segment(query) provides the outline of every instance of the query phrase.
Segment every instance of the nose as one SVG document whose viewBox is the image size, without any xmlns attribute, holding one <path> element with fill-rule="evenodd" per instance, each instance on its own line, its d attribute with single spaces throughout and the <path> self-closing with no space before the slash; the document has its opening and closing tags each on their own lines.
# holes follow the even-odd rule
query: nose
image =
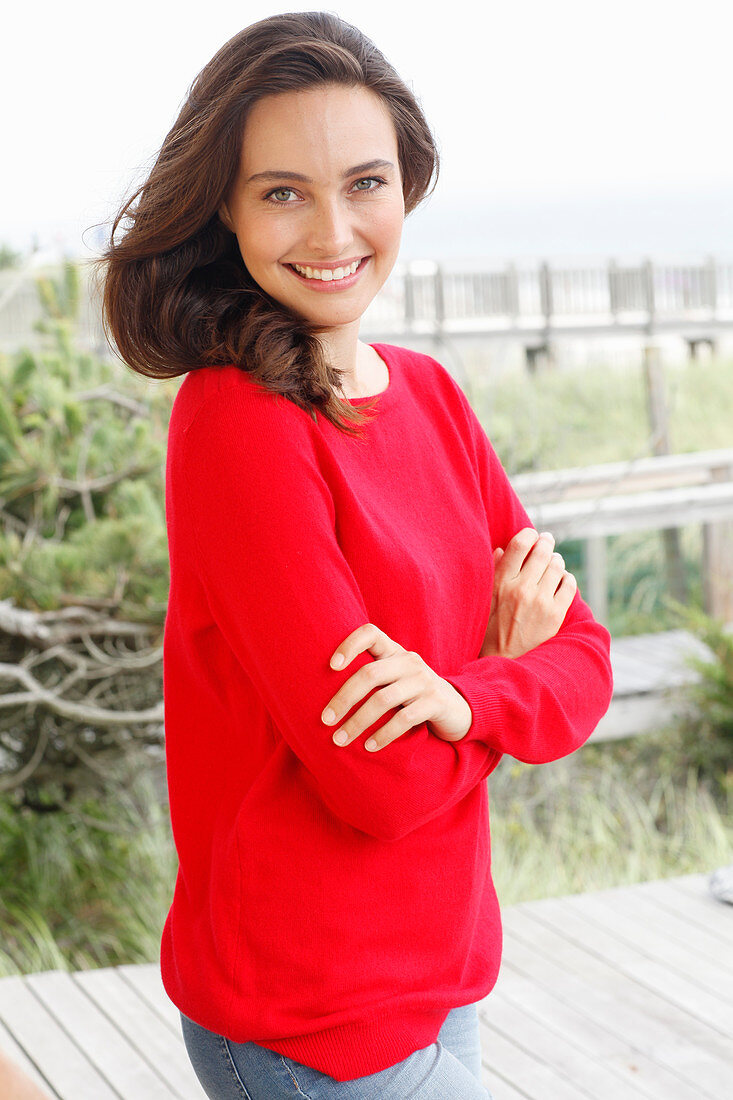
<svg viewBox="0 0 733 1100">
<path fill-rule="evenodd" d="M 352 223 L 352 213 L 339 197 L 328 199 L 324 199 L 315 205 L 307 231 L 306 244 L 309 254 L 314 259 L 321 259 L 327 262 L 343 258 L 354 238 Z"/>
</svg>

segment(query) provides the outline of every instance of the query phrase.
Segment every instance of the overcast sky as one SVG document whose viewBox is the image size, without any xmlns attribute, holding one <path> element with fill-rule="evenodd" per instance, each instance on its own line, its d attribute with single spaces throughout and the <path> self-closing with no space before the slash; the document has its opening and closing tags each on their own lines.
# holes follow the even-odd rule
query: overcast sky
<svg viewBox="0 0 733 1100">
<path fill-rule="evenodd" d="M 733 150 L 731 146 L 733 3 L 729 0 L 614 0 L 515 0 L 404 5 L 391 0 L 328 7 L 370 36 L 419 96 L 442 153 L 441 177 L 433 199 L 413 216 L 426 243 L 432 226 L 453 224 L 457 247 L 482 233 L 503 233 L 501 251 L 548 241 L 548 217 L 568 221 L 568 247 L 579 238 L 606 248 L 603 230 L 616 205 L 629 212 L 636 201 L 640 248 L 644 231 L 644 203 L 669 210 L 663 229 L 671 250 L 695 246 L 733 250 Z M 55 241 L 75 254 L 88 255 L 93 223 L 110 218 L 130 183 L 149 167 L 196 74 L 225 41 L 247 24 L 277 12 L 317 9 L 314 3 L 277 4 L 218 2 L 189 6 L 170 0 L 127 0 L 121 5 L 44 2 L 13 5 L 11 30 L 5 29 L 1 80 L 5 160 L 1 186 L 0 241 L 27 251 L 35 232 L 43 246 Z M 496 251 L 496 236 L 486 240 L 486 251 Z"/>
</svg>

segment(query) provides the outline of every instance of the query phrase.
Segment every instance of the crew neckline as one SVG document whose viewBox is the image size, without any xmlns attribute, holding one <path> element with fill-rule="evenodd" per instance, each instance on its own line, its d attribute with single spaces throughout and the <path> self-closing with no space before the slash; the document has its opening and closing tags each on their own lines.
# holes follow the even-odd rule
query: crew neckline
<svg viewBox="0 0 733 1100">
<path fill-rule="evenodd" d="M 383 390 L 373 395 L 364 395 L 356 397 L 342 398 L 340 399 L 351 404 L 357 405 L 371 400 L 376 397 L 381 399 L 381 405 L 390 400 L 394 392 L 396 375 L 393 362 L 383 349 L 387 346 L 381 343 L 368 344 L 373 349 L 386 365 L 389 379 L 387 387 Z"/>
</svg>

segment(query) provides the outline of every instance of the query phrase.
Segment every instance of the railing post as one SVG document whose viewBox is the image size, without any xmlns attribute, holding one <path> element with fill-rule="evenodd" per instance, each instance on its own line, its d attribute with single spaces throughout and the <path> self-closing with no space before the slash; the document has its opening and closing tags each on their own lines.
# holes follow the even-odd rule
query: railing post
<svg viewBox="0 0 733 1100">
<path fill-rule="evenodd" d="M 644 374 L 646 387 L 649 422 L 652 432 L 653 452 L 658 455 L 670 454 L 668 415 L 665 391 L 664 376 L 659 346 L 651 341 L 644 347 Z M 661 531 L 664 549 L 667 583 L 674 598 L 681 603 L 686 603 L 688 599 L 687 584 L 681 547 L 679 529 L 672 527 Z"/>
<path fill-rule="evenodd" d="M 412 332 L 415 318 L 415 309 L 414 278 L 410 267 L 408 263 L 405 269 L 403 278 L 404 298 L 404 321 L 405 331 L 408 333 Z"/>
<path fill-rule="evenodd" d="M 441 335 L 444 327 L 445 311 L 444 282 L 442 265 L 437 263 L 434 278 L 435 325 L 435 335 Z"/>
<path fill-rule="evenodd" d="M 520 311 L 518 273 L 516 266 L 513 262 L 509 262 L 506 267 L 505 281 L 506 297 L 506 305 L 511 323 L 515 326 Z"/>
<path fill-rule="evenodd" d="M 589 537 L 583 541 L 583 557 L 585 573 L 585 589 L 583 597 L 590 607 L 596 619 L 605 625 L 608 620 L 607 547 L 607 538 L 602 535 Z"/>
<path fill-rule="evenodd" d="M 541 311 L 544 317 L 546 331 L 548 335 L 553 311 L 553 302 L 551 274 L 548 262 L 542 262 L 539 269 L 539 287 L 540 293 Z"/>
<path fill-rule="evenodd" d="M 705 610 L 710 616 L 720 619 L 726 623 L 733 623 L 733 520 L 721 520 L 715 523 L 703 525 L 703 593 Z M 711 480 L 717 482 L 730 480 L 733 473 L 730 467 L 722 466 L 711 470 Z"/>
<path fill-rule="evenodd" d="M 705 269 L 707 278 L 707 303 L 711 312 L 711 319 L 715 319 L 717 310 L 717 275 L 715 259 L 713 256 L 708 256 Z"/>
<path fill-rule="evenodd" d="M 656 304 L 655 302 L 654 269 L 653 264 L 651 260 L 645 260 L 643 267 L 643 275 L 646 307 L 648 314 L 647 333 L 652 334 L 654 325 Z"/>
<path fill-rule="evenodd" d="M 615 259 L 611 258 L 608 263 L 607 270 L 608 289 L 609 299 L 609 310 L 614 322 L 618 324 L 618 301 L 617 278 L 617 267 Z"/>
</svg>

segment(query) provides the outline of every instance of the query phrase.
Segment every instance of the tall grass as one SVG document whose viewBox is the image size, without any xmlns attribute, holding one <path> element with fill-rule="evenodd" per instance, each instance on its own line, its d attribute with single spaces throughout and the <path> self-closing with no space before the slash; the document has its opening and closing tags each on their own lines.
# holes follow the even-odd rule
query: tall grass
<svg viewBox="0 0 733 1100">
<path fill-rule="evenodd" d="M 639 366 L 544 369 L 534 374 L 518 370 L 494 375 L 489 362 L 472 362 L 466 389 L 474 408 L 509 473 L 587 465 L 633 459 L 654 453 L 645 401 L 644 378 L 640 359 Z M 733 360 L 720 358 L 706 362 L 669 363 L 664 370 L 669 418 L 670 447 L 673 453 L 730 447 L 733 418 Z"/>
<path fill-rule="evenodd" d="M 0 801 L 0 864 L 3 870 L 0 905 L 0 975 L 51 969 L 82 969 L 131 962 L 154 961 L 158 956 L 160 932 L 171 899 L 177 861 L 167 811 L 160 798 L 159 787 L 149 772 L 140 774 L 130 789 L 120 787 L 114 795 L 97 803 L 89 800 L 67 813 L 39 813 L 14 806 L 7 797 Z"/>
<path fill-rule="evenodd" d="M 643 737 L 629 743 L 588 745 L 570 757 L 537 767 L 526 765 L 505 756 L 489 781 L 493 876 L 501 904 L 506 905 L 535 898 L 590 891 L 645 880 L 706 871 L 730 862 L 733 849 L 733 822 L 730 803 L 716 800 L 711 790 L 697 779 L 694 767 L 680 779 L 662 752 L 652 759 Z"/>
</svg>

